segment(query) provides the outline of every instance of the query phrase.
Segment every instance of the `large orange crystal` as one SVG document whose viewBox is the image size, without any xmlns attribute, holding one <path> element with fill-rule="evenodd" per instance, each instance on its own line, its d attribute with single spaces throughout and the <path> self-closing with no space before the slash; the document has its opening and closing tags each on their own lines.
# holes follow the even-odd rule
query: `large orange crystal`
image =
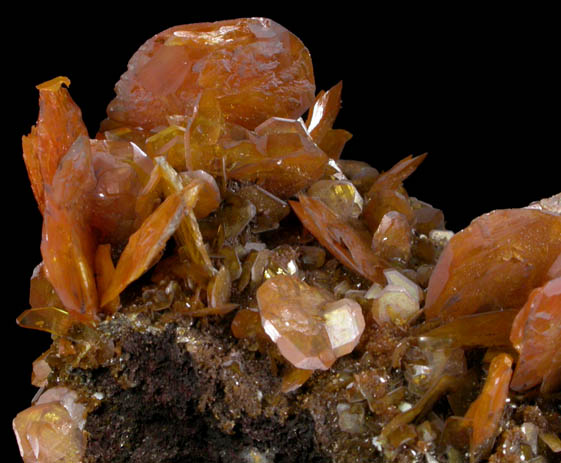
<svg viewBox="0 0 561 463">
<path fill-rule="evenodd" d="M 528 300 L 515 319 L 510 338 L 513 344 L 520 354 L 512 380 L 511 388 L 517 391 L 525 391 L 537 385 L 543 380 L 541 388 L 543 392 L 552 392 L 561 387 L 561 276 L 532 291 Z"/>
<path fill-rule="evenodd" d="M 40 93 L 39 101 L 40 109 L 38 120 L 36 126 L 32 127 L 31 134 L 22 138 L 23 155 L 34 194 L 41 212 L 45 210 L 45 186 L 50 184 L 54 176 L 60 160 L 66 153 L 77 137 L 88 134 L 79 108 L 72 99 L 63 84 L 67 86 L 71 83 L 67 77 L 58 77 L 37 86 Z"/>
<path fill-rule="evenodd" d="M 89 224 L 89 200 L 96 186 L 89 141 L 86 137 L 80 137 L 72 146 L 67 155 L 62 159 L 52 183 L 52 188 L 47 188 L 41 248 L 47 277 L 53 286 L 64 305 L 82 320 L 93 320 L 98 306 L 98 298 L 94 274 L 94 258 L 97 241 Z"/>
<path fill-rule="evenodd" d="M 129 62 L 127 71 L 116 85 L 116 97 L 108 106 L 108 117 L 130 127 L 153 128 L 167 124 L 167 115 L 184 115 L 194 109 L 199 94 L 206 89 L 216 89 L 219 104 L 226 120 L 251 129 L 273 116 L 295 119 L 302 115 L 314 100 L 315 86 L 311 59 L 308 51 L 297 37 L 275 22 L 265 18 L 246 18 L 233 20 L 177 26 L 160 33 L 146 42 L 133 56 Z"/>
<path fill-rule="evenodd" d="M 561 216 L 530 209 L 510 209 L 491 212 L 476 219 L 465 229 L 454 236 L 443 252 L 430 279 L 425 308 L 425 313 L 428 319 L 438 317 L 448 320 L 472 313 L 502 308 L 521 308 L 532 289 L 543 284 L 548 271 L 561 251 Z"/>
</svg>

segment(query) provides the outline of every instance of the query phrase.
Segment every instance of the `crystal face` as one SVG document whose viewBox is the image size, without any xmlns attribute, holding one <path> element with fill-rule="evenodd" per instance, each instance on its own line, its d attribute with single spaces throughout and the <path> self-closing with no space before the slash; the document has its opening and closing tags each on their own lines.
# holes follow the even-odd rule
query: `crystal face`
<svg viewBox="0 0 561 463">
<path fill-rule="evenodd" d="M 352 352 L 358 343 L 365 327 L 365 323 L 361 306 L 355 301 L 351 299 L 342 299 L 335 302 L 329 303 L 324 307 L 323 314 L 326 328 L 333 351 L 336 357 L 340 357 L 348 354 Z"/>
</svg>

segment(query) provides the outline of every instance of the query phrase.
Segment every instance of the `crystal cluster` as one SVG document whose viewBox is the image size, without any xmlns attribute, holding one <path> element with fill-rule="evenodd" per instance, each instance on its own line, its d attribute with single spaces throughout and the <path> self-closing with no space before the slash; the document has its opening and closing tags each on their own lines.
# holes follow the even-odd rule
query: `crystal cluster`
<svg viewBox="0 0 561 463">
<path fill-rule="evenodd" d="M 456 235 L 446 229 L 442 211 L 407 194 L 404 183 L 428 155 L 407 156 L 384 173 L 365 163 L 340 159 L 351 133 L 333 126 L 341 106 L 342 82 L 316 94 L 311 57 L 300 39 L 275 22 L 260 17 L 172 27 L 147 41 L 132 57 L 95 139 L 89 138 L 78 108 L 68 93 L 69 80 L 61 76 L 38 86 L 40 110 L 37 124 L 23 140 L 23 154 L 34 194 L 44 219 L 41 249 L 43 259 L 31 276 L 30 307 L 18 317 L 19 325 L 52 333 L 54 345 L 33 364 L 33 383 L 45 392 L 13 421 L 23 460 L 28 463 L 83 462 L 88 450 L 102 446 L 85 428 L 87 413 L 99 408 L 105 394 L 90 390 L 82 375 L 109 368 L 117 378 L 125 341 L 114 333 L 131 324 L 143 335 L 162 332 L 165 326 L 179 326 L 177 341 L 199 365 L 198 373 L 214 371 L 207 362 L 222 362 L 229 410 L 213 413 L 225 434 L 231 435 L 243 413 L 253 418 L 288 417 L 288 410 L 301 409 L 312 418 L 315 440 L 332 461 L 425 461 L 483 461 L 511 440 L 524 459 L 537 462 L 561 451 L 560 416 L 551 399 L 561 388 L 561 228 L 560 195 L 531 204 L 528 208 L 493 211 L 478 218 Z M 243 363 L 267 358 L 274 386 L 250 396 L 260 375 Z M 249 447 L 240 452 L 242 460 L 265 458 L 273 450 Z M 220 334 L 228 339 L 220 354 L 211 349 L 208 337 Z M 129 377 L 118 377 L 122 390 L 134 390 L 138 385 Z M 203 396 L 199 410 L 220 399 Z M 120 445 L 125 453 L 135 444 Z M 509 408 L 516 401 L 519 415 Z"/>
</svg>

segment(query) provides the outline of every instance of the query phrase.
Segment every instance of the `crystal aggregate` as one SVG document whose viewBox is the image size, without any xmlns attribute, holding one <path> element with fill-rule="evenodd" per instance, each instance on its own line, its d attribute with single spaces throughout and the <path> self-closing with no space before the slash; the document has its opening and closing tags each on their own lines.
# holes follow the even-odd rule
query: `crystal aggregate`
<svg viewBox="0 0 561 463">
<path fill-rule="evenodd" d="M 555 406 L 561 386 L 561 195 L 535 202 L 527 208 L 491 211 L 455 234 L 446 229 L 442 211 L 409 195 L 403 184 L 428 155 L 408 156 L 383 173 L 363 162 L 340 159 L 351 133 L 332 127 L 341 108 L 342 82 L 316 95 L 312 61 L 302 41 L 278 24 L 260 17 L 172 27 L 150 39 L 132 57 L 95 139 L 89 139 L 78 108 L 67 89 L 71 81 L 61 76 L 38 86 L 40 110 L 37 123 L 21 143 L 31 186 L 43 218 L 42 258 L 31 279 L 30 307 L 17 318 L 20 326 L 47 331 L 53 336 L 53 346 L 33 364 L 33 384 L 46 391 L 12 422 L 25 463 L 83 462 L 88 446 L 87 413 L 99 406 L 104 394 L 83 395 L 64 386 L 73 372 L 121 362 L 118 345 L 103 331 L 124 317 L 133 325 L 148 313 L 156 330 L 179 319 L 202 330 L 226 324 L 230 342 L 256 356 L 268 356 L 277 390 L 265 392 L 267 400 L 283 403 L 294 398 L 314 416 L 316 439 L 333 461 L 420 461 L 414 454 L 430 461 L 500 461 L 501 445 L 519 431 L 531 462 L 560 454 L 561 416 Z M 184 332 L 179 342 L 195 357 L 203 347 Z M 543 408 L 544 421 L 517 416 L 515 409 Z M 232 358 L 225 363 L 234 378 L 244 372 Z M 232 379 L 232 391 L 240 391 L 240 381 Z"/>
</svg>

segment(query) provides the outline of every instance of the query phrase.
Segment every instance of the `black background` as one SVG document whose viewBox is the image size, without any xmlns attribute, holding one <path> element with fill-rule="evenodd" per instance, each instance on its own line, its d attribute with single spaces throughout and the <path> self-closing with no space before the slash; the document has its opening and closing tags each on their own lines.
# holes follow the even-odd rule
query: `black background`
<svg viewBox="0 0 561 463">
<path fill-rule="evenodd" d="M 300 37 L 310 51 L 314 64 L 317 90 L 326 89 L 343 80 L 343 106 L 335 126 L 354 133 L 343 154 L 343 158 L 364 160 L 383 171 L 408 154 L 430 153 L 425 161 L 406 183 L 408 193 L 444 210 L 449 230 L 459 231 L 477 216 L 492 209 L 523 206 L 532 201 L 561 191 L 558 131 L 558 54 L 554 47 L 551 12 L 543 11 L 469 9 L 457 10 L 398 7 L 394 10 L 354 8 L 352 4 L 314 7 L 311 3 L 287 2 L 271 7 L 180 6 L 162 2 L 150 7 L 134 4 L 117 13 L 114 6 L 93 4 L 75 11 L 62 5 L 43 11 L 21 11 L 6 19 L 3 34 L 2 139 L 4 174 L 2 201 L 5 213 L 2 225 L 5 254 L 3 287 L 6 303 L 2 311 L 4 342 L 2 371 L 9 391 L 3 393 L 1 431 L 9 434 L 12 416 L 27 406 L 36 389 L 30 385 L 31 362 L 49 346 L 49 334 L 17 328 L 14 318 L 26 308 L 31 271 L 41 259 L 39 251 L 41 219 L 33 199 L 21 154 L 21 136 L 28 133 L 38 114 L 36 85 L 61 74 L 71 78 L 70 92 L 82 111 L 91 136 L 95 134 L 113 95 L 113 86 L 125 70 L 128 59 L 147 38 L 173 25 L 259 15 L 274 19 Z M 17 447 L 13 438 L 5 456 L 6 460 L 17 461 Z"/>
</svg>

